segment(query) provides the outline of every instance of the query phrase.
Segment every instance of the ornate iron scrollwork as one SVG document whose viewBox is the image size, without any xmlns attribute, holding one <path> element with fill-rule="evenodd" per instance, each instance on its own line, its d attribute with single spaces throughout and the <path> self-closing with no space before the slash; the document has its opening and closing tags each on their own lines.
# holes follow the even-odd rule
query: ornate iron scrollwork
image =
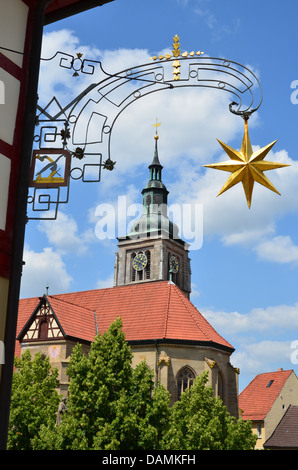
<svg viewBox="0 0 298 470">
<path fill-rule="evenodd" d="M 69 199 L 69 185 L 71 179 L 86 182 L 97 182 L 101 180 L 102 169 L 113 170 L 116 164 L 111 158 L 110 151 L 112 132 L 115 124 L 120 115 L 130 104 L 149 94 L 175 88 L 197 87 L 212 88 L 224 91 L 233 97 L 229 107 L 230 112 L 246 118 L 260 107 L 262 100 L 262 90 L 258 79 L 254 73 L 246 67 L 236 62 L 207 56 L 200 52 L 180 52 L 179 38 L 175 35 L 172 54 L 152 58 L 149 63 L 128 68 L 115 74 L 110 74 L 104 70 L 100 61 L 83 59 L 81 54 L 71 55 L 59 51 L 47 61 L 56 61 L 58 66 L 72 70 L 74 78 L 84 74 L 98 77 L 96 82 L 90 84 L 75 98 L 63 107 L 55 96 L 44 107 L 37 104 L 36 131 L 34 138 L 34 151 L 31 166 L 35 165 L 37 156 L 49 150 L 53 153 L 68 152 L 71 160 L 67 185 L 46 186 L 30 185 L 28 197 L 28 219 L 56 218 L 59 205 L 67 203 Z M 48 217 L 44 217 L 45 213 L 51 213 Z M 40 215 L 34 216 L 37 211 Z"/>
</svg>

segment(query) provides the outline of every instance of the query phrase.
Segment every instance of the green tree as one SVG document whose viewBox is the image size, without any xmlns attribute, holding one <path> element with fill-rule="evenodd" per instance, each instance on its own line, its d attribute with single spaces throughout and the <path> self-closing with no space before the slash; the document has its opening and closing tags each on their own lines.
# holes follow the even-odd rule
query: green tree
<svg viewBox="0 0 298 470">
<path fill-rule="evenodd" d="M 153 374 L 144 362 L 132 369 L 132 353 L 123 333 L 121 321 L 119 317 L 103 335 L 97 335 L 91 347 L 88 355 L 83 354 L 81 345 L 76 345 L 73 350 L 67 372 L 69 376 L 69 393 L 67 405 L 68 412 L 63 416 L 61 424 L 57 427 L 44 426 L 35 445 L 35 449 L 96 449 L 100 450 L 137 449 L 159 449 L 164 426 L 169 421 L 169 393 L 162 387 L 154 387 Z"/>
<path fill-rule="evenodd" d="M 256 437 L 252 432 L 250 422 L 246 422 L 241 419 L 237 419 L 230 415 L 219 397 L 215 397 L 212 388 L 206 385 L 208 378 L 207 371 L 196 378 L 192 387 L 181 394 L 181 399 L 172 406 L 170 423 L 168 429 L 163 438 L 163 449 L 174 450 L 253 450 L 256 442 Z"/>
<path fill-rule="evenodd" d="M 8 436 L 8 449 L 23 450 L 29 450 L 33 448 L 33 441 L 38 434 L 41 426 L 45 423 L 51 424 L 55 423 L 58 406 L 60 399 L 56 389 L 58 386 L 58 369 L 51 369 L 50 359 L 37 352 L 33 360 L 29 350 L 26 350 L 20 357 L 15 359 L 15 370 L 13 376 L 11 399 L 10 418 Z"/>
<path fill-rule="evenodd" d="M 70 380 L 67 413 L 63 414 L 61 424 L 56 427 L 53 422 L 43 426 L 33 443 L 35 449 L 59 450 L 85 450 L 89 449 L 106 450 L 242 450 L 254 449 L 256 438 L 252 433 L 250 424 L 240 419 L 236 419 L 228 413 L 220 398 L 215 398 L 212 388 L 207 386 L 208 374 L 204 373 L 196 379 L 191 389 L 185 391 L 174 405 L 170 407 L 170 394 L 160 385 L 154 386 L 154 374 L 143 361 L 136 367 L 132 368 L 132 353 L 123 333 L 121 320 L 117 319 L 103 335 L 97 335 L 91 347 L 88 355 L 83 354 L 81 345 L 77 345 L 73 350 L 67 372 Z"/>
</svg>

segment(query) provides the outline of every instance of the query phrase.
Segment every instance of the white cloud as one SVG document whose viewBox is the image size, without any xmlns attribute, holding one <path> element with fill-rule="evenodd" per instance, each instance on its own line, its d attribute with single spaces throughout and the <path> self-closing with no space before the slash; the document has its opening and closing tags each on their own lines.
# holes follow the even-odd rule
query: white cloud
<svg viewBox="0 0 298 470">
<path fill-rule="evenodd" d="M 87 249 L 87 244 L 86 242 L 90 240 L 90 230 L 81 236 L 78 232 L 78 227 L 77 223 L 73 217 L 60 211 L 55 222 L 51 220 L 43 220 L 39 222 L 38 229 L 45 234 L 49 242 L 61 253 L 75 253 L 79 255 L 86 253 Z"/>
<path fill-rule="evenodd" d="M 264 260 L 282 263 L 296 263 L 298 248 L 288 235 L 279 236 L 279 222 L 285 216 L 297 213 L 298 207 L 298 163 L 290 158 L 286 151 L 271 151 L 266 159 L 291 165 L 274 171 L 270 171 L 266 174 L 270 180 L 279 191 L 281 196 L 256 183 L 254 187 L 251 209 L 248 209 L 242 184 L 238 184 L 228 191 L 217 197 L 218 193 L 230 175 L 224 172 L 206 168 L 203 173 L 197 166 L 181 167 L 178 182 L 174 185 L 176 201 L 194 204 L 198 203 L 203 205 L 204 219 L 203 226 L 204 239 L 216 236 L 227 246 L 237 245 L 251 250 Z M 222 155 L 215 160 L 228 160 L 227 155 Z"/>
<path fill-rule="evenodd" d="M 213 41 L 218 41 L 222 40 L 225 36 L 234 34 L 238 32 L 240 28 L 241 24 L 240 18 L 236 17 L 230 17 L 228 24 L 222 24 L 222 17 L 220 21 L 216 15 L 209 6 L 209 0 L 197 0 L 193 11 L 197 15 L 203 20 L 211 32 L 211 36 Z"/>
<path fill-rule="evenodd" d="M 46 291 L 46 286 L 49 285 L 49 294 L 53 293 L 57 294 L 66 292 L 70 287 L 72 280 L 62 259 L 60 254 L 48 247 L 44 248 L 42 252 L 35 252 L 28 247 L 25 246 L 23 258 L 25 262 L 22 278 L 21 289 L 21 297 L 42 296 Z"/>
<path fill-rule="evenodd" d="M 243 334 L 262 331 L 268 334 L 276 334 L 277 329 L 281 335 L 281 332 L 286 330 L 291 331 L 298 329 L 298 303 L 293 305 L 288 305 L 270 306 L 266 308 L 256 308 L 245 314 L 237 312 L 214 311 L 210 309 L 202 310 L 202 314 L 206 317 L 209 322 L 224 335 L 231 335 L 234 337 L 243 333 Z"/>
<path fill-rule="evenodd" d="M 219 334 L 226 338 L 235 347 L 235 351 L 232 356 L 231 360 L 234 366 L 240 368 L 241 377 L 254 376 L 258 374 L 274 370 L 278 367 L 282 367 L 288 369 L 294 369 L 294 364 L 292 360 L 293 349 L 291 343 L 297 339 L 298 323 L 298 303 L 291 305 L 286 305 L 270 306 L 266 308 L 256 308 L 245 314 L 234 312 L 216 311 L 208 309 L 201 311 L 205 318 L 209 321 Z"/>
<path fill-rule="evenodd" d="M 99 279 L 96 284 L 96 288 L 100 289 L 113 287 L 114 279 L 114 275 L 113 273 L 106 279 Z"/>
<path fill-rule="evenodd" d="M 260 242 L 254 249 L 258 255 L 260 259 L 264 260 L 283 264 L 284 263 L 294 264 L 297 265 L 298 263 L 298 246 L 294 244 L 290 236 L 276 236 L 271 239 Z"/>
<path fill-rule="evenodd" d="M 261 341 L 259 342 L 242 345 L 240 350 L 236 350 L 233 354 L 233 364 L 240 368 L 240 374 L 243 370 L 247 376 L 251 374 L 254 376 L 260 373 L 269 372 L 277 369 L 276 365 L 288 369 L 292 369 L 293 365 L 291 362 L 291 355 L 292 351 L 290 341 Z"/>
<path fill-rule="evenodd" d="M 41 60 L 40 68 L 39 87 L 39 102 L 45 105 L 55 96 L 60 95 L 64 97 L 64 100 L 73 98 L 82 91 L 82 84 L 87 83 L 89 79 L 90 75 L 81 74 L 79 80 L 75 80 L 79 77 L 72 77 L 73 71 L 69 70 L 72 58 L 78 53 L 83 54 L 82 59 L 98 60 L 102 53 L 95 47 L 82 45 L 77 35 L 72 31 L 65 29 L 49 32 L 44 34 L 43 39 L 41 55 L 42 59 L 48 60 Z"/>
</svg>

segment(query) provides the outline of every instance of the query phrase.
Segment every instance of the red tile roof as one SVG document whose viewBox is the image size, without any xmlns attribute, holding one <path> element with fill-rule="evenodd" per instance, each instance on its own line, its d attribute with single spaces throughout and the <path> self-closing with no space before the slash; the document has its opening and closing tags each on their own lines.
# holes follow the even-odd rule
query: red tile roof
<svg viewBox="0 0 298 470">
<path fill-rule="evenodd" d="M 82 340 L 90 341 L 90 337 L 94 338 L 96 332 L 94 312 L 82 306 L 75 305 L 57 297 L 48 296 L 49 303 L 52 309 L 55 313 L 61 327 L 66 336 L 71 336 L 75 338 L 79 338 Z"/>
<path fill-rule="evenodd" d="M 257 375 L 239 395 L 239 407 L 242 411 L 242 416 L 243 420 L 260 421 L 264 420 L 271 408 L 274 402 L 280 393 L 285 383 L 290 375 L 294 371 L 290 370 L 285 371 L 281 370 L 280 371 L 270 372 Z"/>
<path fill-rule="evenodd" d="M 158 281 L 117 287 L 62 294 L 53 296 L 49 294 L 48 299 L 66 336 L 89 341 L 93 341 L 96 332 L 95 311 L 99 333 L 103 333 L 117 317 L 121 317 L 123 324 L 123 330 L 128 341 L 170 340 L 201 342 L 228 350 L 230 353 L 235 349 L 221 336 L 214 329 L 180 290 L 177 286 L 167 281 Z M 39 298 L 20 300 L 19 309 L 19 318 L 17 335 L 22 329 L 39 302 Z"/>
<path fill-rule="evenodd" d="M 28 320 L 35 309 L 39 302 L 39 298 L 37 297 L 31 297 L 33 298 L 28 298 L 20 300 L 19 305 L 18 315 L 17 332 L 17 336 Z M 16 356 L 20 356 L 21 348 L 19 341 L 16 341 L 15 348 L 15 354 Z"/>
</svg>

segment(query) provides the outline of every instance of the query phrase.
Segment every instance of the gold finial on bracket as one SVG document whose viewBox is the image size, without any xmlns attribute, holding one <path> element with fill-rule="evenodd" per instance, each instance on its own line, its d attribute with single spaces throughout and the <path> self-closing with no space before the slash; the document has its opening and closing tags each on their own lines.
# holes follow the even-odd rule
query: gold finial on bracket
<svg viewBox="0 0 298 470">
<path fill-rule="evenodd" d="M 168 60 L 172 58 L 176 58 L 173 62 L 173 72 L 174 80 L 179 80 L 180 78 L 180 69 L 181 65 L 179 60 L 177 59 L 181 56 L 183 58 L 187 58 L 188 56 L 193 57 L 196 55 L 200 56 L 204 54 L 204 52 L 198 51 L 196 52 L 192 51 L 189 53 L 186 51 L 181 54 L 180 45 L 180 39 L 179 37 L 176 33 L 173 39 L 173 47 L 172 54 L 166 53 L 168 54 L 156 56 L 151 57 L 152 60 L 164 60 L 162 59 Z"/>
<path fill-rule="evenodd" d="M 180 39 L 177 34 L 176 34 L 173 39 L 173 49 L 172 54 L 173 52 L 173 57 L 179 57 L 181 50 L 180 52 L 179 46 L 180 48 L 180 43 L 179 41 Z"/>
</svg>

